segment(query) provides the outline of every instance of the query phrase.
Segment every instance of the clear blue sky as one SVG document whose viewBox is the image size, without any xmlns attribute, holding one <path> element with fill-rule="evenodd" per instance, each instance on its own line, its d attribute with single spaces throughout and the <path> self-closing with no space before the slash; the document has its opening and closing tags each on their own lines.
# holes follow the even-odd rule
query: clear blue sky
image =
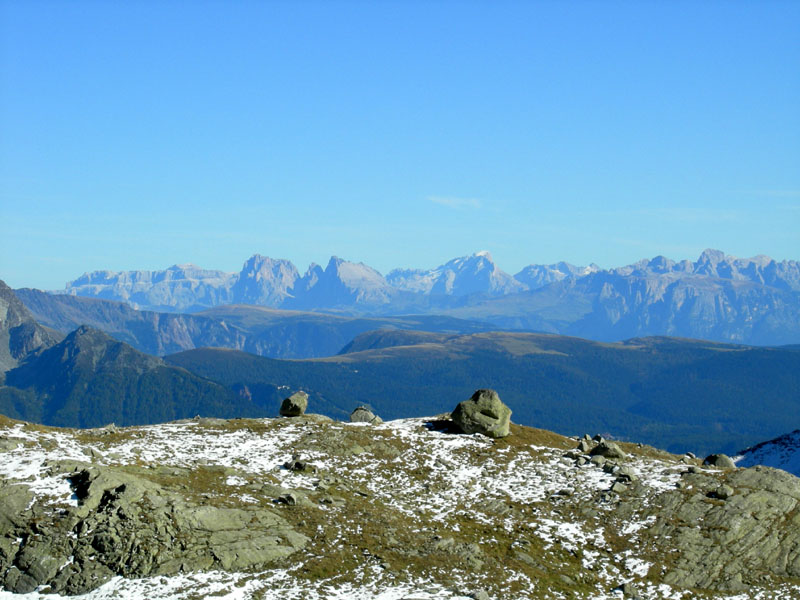
<svg viewBox="0 0 800 600">
<path fill-rule="evenodd" d="M 154 2 L 0 2 L 0 277 L 14 287 L 63 288 L 65 282 L 91 269 L 156 269 L 187 262 L 236 272 L 253 252 L 292 260 L 302 272 L 312 260 L 324 264 L 332 254 L 369 264 L 384 273 L 396 266 L 430 268 L 456 256 L 487 248 L 501 267 L 512 274 L 528 264 L 559 261 L 617 266 L 655 255 L 693 259 L 708 246 L 742 257 L 764 253 L 779 259 L 800 259 L 800 2 Z"/>
</svg>

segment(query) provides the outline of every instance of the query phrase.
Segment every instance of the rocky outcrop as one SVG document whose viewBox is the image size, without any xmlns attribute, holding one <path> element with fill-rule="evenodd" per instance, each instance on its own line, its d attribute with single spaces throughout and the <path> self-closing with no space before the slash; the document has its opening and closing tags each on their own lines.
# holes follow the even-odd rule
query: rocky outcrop
<svg viewBox="0 0 800 600">
<path fill-rule="evenodd" d="M 469 400 L 460 403 L 452 413 L 451 417 L 455 425 L 463 432 L 469 434 L 477 433 L 494 438 L 501 438 L 509 435 L 511 410 L 501 401 L 498 394 L 494 390 L 480 389 L 475 392 Z"/>
<path fill-rule="evenodd" d="M 664 582 L 686 588 L 702 588 L 728 592 L 741 592 L 764 581 L 779 581 L 783 578 L 800 579 L 800 480 L 780 470 L 757 466 L 752 468 L 728 471 L 722 477 L 699 471 L 686 471 L 680 482 L 680 488 L 660 495 L 653 506 L 643 511 L 655 521 L 643 531 L 642 539 L 657 546 L 663 553 Z M 629 510 L 636 501 L 624 502 L 621 511 Z"/>
<path fill-rule="evenodd" d="M 266 566 L 303 548 L 310 540 L 295 530 L 276 512 L 262 507 L 227 507 L 198 504 L 140 474 L 69 461 L 50 465 L 51 476 L 68 478 L 77 498 L 77 505 L 43 518 L 32 504 L 32 496 L 25 486 L 0 487 L 0 569 L 4 573 L 3 586 L 13 592 L 28 593 L 40 586 L 48 586 L 50 591 L 71 595 L 86 593 L 117 575 L 133 578 L 209 569 L 244 570 Z"/>
<path fill-rule="evenodd" d="M 800 479 L 770 468 L 724 469 L 708 467 L 690 455 L 676 456 L 640 444 L 613 442 L 627 455 L 624 460 L 590 453 L 603 439 L 569 439 L 547 431 L 512 425 L 513 435 L 505 438 L 455 435 L 446 415 L 428 419 L 405 419 L 368 427 L 305 416 L 289 419 L 194 419 L 150 427 L 59 430 L 0 420 L 0 585 L 13 592 L 83 593 L 108 582 L 103 597 L 130 597 L 119 589 L 142 577 L 153 592 L 132 597 L 165 598 L 158 590 L 179 588 L 188 597 L 214 597 L 215 590 L 241 588 L 241 598 L 279 599 L 292 589 L 298 597 L 379 597 L 392 589 L 392 597 L 451 597 L 455 589 L 462 596 L 497 598 L 609 597 L 619 590 L 644 600 L 684 597 L 800 598 Z"/>
<path fill-rule="evenodd" d="M 308 394 L 302 391 L 298 391 L 282 401 L 279 411 L 279 415 L 286 417 L 297 417 L 304 414 L 308 406 Z"/>
</svg>

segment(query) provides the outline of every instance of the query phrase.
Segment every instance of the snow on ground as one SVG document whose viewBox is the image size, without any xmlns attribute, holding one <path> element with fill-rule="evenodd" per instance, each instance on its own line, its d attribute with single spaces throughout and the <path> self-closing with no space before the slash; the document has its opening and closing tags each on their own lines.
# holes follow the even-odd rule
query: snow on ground
<svg viewBox="0 0 800 600">
<path fill-rule="evenodd" d="M 0 600 L 71 600 L 76 597 L 82 600 L 196 600 L 200 598 L 213 598 L 217 600 L 315 600 L 470 600 L 471 596 L 466 596 L 423 581 L 404 586 L 372 585 L 356 588 L 350 585 L 327 585 L 323 582 L 312 585 L 297 580 L 284 570 L 274 570 L 255 574 L 231 573 L 216 571 L 184 574 L 170 577 L 159 576 L 133 580 L 117 577 L 89 594 L 73 597 L 42 593 L 16 594 L 0 590 Z M 639 586 L 640 597 L 655 600 L 690 600 L 692 592 L 676 590 L 664 584 L 656 585 Z M 728 596 L 716 596 L 717 600 L 770 600 L 796 598 L 799 591 L 796 587 L 787 586 L 778 591 Z M 623 598 L 622 591 L 615 590 L 591 596 L 592 600 L 615 600 Z M 521 598 L 507 597 L 502 600 L 525 600 Z"/>
<path fill-rule="evenodd" d="M 49 474 L 48 461 L 61 460 L 74 460 L 87 461 L 92 460 L 68 433 L 57 431 L 43 433 L 32 429 L 28 430 L 21 424 L 17 424 L 2 435 L 7 442 L 18 442 L 20 445 L 4 453 L 0 466 L 0 478 L 19 481 L 29 486 L 35 497 L 48 497 L 49 502 L 76 505 L 72 490 L 66 478 L 62 475 L 53 476 Z"/>
<path fill-rule="evenodd" d="M 455 435 L 435 430 L 427 419 L 401 419 L 370 428 L 377 440 L 382 436 L 403 442 L 404 450 L 396 457 L 380 462 L 374 453 L 368 451 L 342 459 L 313 449 L 303 452 L 301 457 L 326 474 L 359 482 L 375 499 L 424 525 L 430 520 L 458 531 L 458 520 L 467 510 L 477 522 L 502 524 L 508 534 L 523 527 L 544 542 L 546 550 L 556 545 L 569 552 L 581 554 L 582 565 L 602 577 L 605 587 L 591 598 L 621 598 L 611 584 L 644 577 L 652 564 L 629 550 L 612 559 L 605 527 L 575 522 L 555 511 L 528 517 L 529 522 L 521 523 L 503 515 L 509 504 L 529 506 L 551 499 L 554 506 L 565 496 L 573 501 L 589 501 L 608 491 L 617 477 L 589 463 L 579 468 L 558 449 L 532 445 L 521 448 L 495 448 L 492 440 L 479 435 Z M 282 467 L 293 457 L 295 447 L 316 425 L 301 421 L 281 420 L 278 427 L 265 420 L 266 431 L 247 428 L 209 428 L 194 421 L 124 429 L 124 436 L 93 444 L 77 443 L 71 431 L 47 430 L 17 424 L 0 434 L 17 447 L 5 452 L 0 468 L 2 478 L 27 484 L 35 495 L 54 503 L 75 503 L 65 476 L 49 476 L 48 461 L 65 460 L 120 465 L 141 462 L 189 468 L 201 465 L 216 465 L 238 469 L 225 480 L 234 496 L 247 503 L 258 500 L 244 492 L 245 475 L 269 475 L 288 489 L 314 489 L 315 478 Z M 454 591 L 423 581 L 397 586 L 377 568 L 372 579 L 360 586 L 307 581 L 283 569 L 254 574 L 211 572 L 130 580 L 116 578 L 82 598 L 86 600 L 134 599 L 173 600 L 207 597 L 231 600 L 262 598 L 266 600 L 398 600 L 465 599 Z M 649 498 L 676 486 L 681 468 L 673 463 L 631 456 L 625 464 L 644 484 Z M 638 584 L 641 598 L 683 600 L 687 595 L 668 586 Z M 635 546 L 640 531 L 655 521 L 651 518 L 632 519 L 617 531 Z M 366 428 L 365 424 L 325 423 L 329 435 Z M 60 596 L 38 594 L 14 595 L 0 591 L 0 599 L 58 600 Z M 534 590 L 531 581 L 531 597 L 539 598 L 547 590 Z M 798 588 L 787 591 L 789 597 L 800 596 Z M 731 600 L 744 600 L 744 596 L 730 596 Z"/>
<path fill-rule="evenodd" d="M 740 455 L 732 458 L 738 467 L 749 467 L 757 465 L 762 465 L 781 469 L 800 477 L 800 429 L 749 448 Z"/>
</svg>

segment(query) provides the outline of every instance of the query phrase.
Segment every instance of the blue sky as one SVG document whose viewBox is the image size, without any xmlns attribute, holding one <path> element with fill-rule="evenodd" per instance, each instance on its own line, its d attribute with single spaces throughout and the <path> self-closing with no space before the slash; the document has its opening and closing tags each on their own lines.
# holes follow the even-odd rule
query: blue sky
<svg viewBox="0 0 800 600">
<path fill-rule="evenodd" d="M 235 272 L 253 252 L 294 261 L 302 272 L 310 262 L 325 263 L 331 254 L 366 263 L 385 273 L 393 267 L 433 267 L 453 257 L 488 248 L 502 268 L 512 273 L 531 263 L 569 262 L 614 267 L 657 255 L 693 259 L 708 246 L 742 257 L 764 253 L 779 259 L 800 259 L 800 2 L 87 2 L 0 2 L 0 277 L 14 287 L 63 288 L 65 282 L 89 270 L 156 269 L 187 262 Z"/>
</svg>

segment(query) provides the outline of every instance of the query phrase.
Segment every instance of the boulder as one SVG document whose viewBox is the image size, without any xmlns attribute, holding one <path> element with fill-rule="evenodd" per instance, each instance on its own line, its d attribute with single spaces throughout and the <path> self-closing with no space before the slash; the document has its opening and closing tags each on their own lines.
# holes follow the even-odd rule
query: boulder
<svg viewBox="0 0 800 600">
<path fill-rule="evenodd" d="M 602 441 L 589 452 L 593 456 L 602 456 L 608 459 L 624 459 L 627 455 L 618 445 L 612 442 Z"/>
<path fill-rule="evenodd" d="M 492 438 L 501 438 L 509 435 L 511 410 L 501 401 L 498 395 L 494 390 L 480 389 L 473 394 L 471 398 L 457 405 L 451 416 L 454 423 L 463 432 L 468 434 L 479 433 Z"/>
<path fill-rule="evenodd" d="M 294 417 L 303 415 L 307 409 L 308 403 L 308 394 L 302 391 L 299 391 L 284 399 L 281 405 L 279 412 L 281 416 L 288 417 Z"/>
<path fill-rule="evenodd" d="M 377 425 L 383 422 L 381 418 L 377 416 L 365 406 L 359 406 L 350 414 L 350 422 L 362 422 Z"/>
<path fill-rule="evenodd" d="M 705 458 L 703 464 L 725 469 L 732 469 L 737 467 L 730 457 L 724 454 L 712 454 Z"/>
</svg>

